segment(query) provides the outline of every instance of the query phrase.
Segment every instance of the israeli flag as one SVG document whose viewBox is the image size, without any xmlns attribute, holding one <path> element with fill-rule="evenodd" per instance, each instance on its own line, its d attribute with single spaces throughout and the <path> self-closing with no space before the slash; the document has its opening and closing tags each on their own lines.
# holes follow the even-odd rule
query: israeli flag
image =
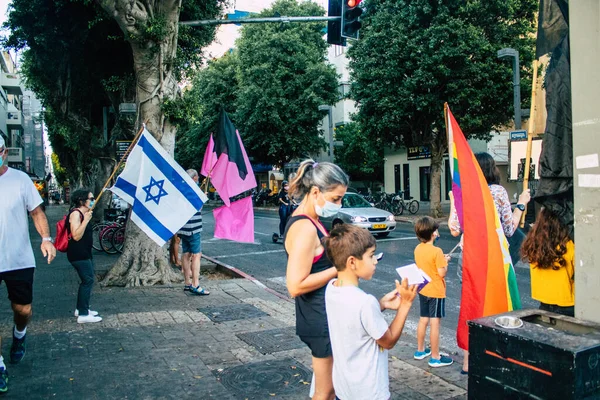
<svg viewBox="0 0 600 400">
<path fill-rule="evenodd" d="M 173 237 L 203 205 L 207 200 L 206 196 L 184 170 L 164 149 L 145 128 L 139 139 L 129 156 L 125 168 L 118 177 L 115 184 L 110 190 L 132 206 L 131 220 L 143 231 L 160 246 L 164 245 L 167 241 Z"/>
</svg>

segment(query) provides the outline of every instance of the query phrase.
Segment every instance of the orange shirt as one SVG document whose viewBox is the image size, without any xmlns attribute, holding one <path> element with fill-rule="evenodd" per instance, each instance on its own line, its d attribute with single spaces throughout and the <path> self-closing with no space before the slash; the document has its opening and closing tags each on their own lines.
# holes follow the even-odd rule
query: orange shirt
<svg viewBox="0 0 600 400">
<path fill-rule="evenodd" d="M 421 243 L 414 249 L 414 256 L 416 265 L 428 275 L 432 280 L 419 293 L 425 296 L 435 298 L 446 298 L 446 287 L 445 280 L 438 273 L 437 269 L 445 267 L 448 265 L 441 248 L 435 246 L 431 243 Z"/>
</svg>

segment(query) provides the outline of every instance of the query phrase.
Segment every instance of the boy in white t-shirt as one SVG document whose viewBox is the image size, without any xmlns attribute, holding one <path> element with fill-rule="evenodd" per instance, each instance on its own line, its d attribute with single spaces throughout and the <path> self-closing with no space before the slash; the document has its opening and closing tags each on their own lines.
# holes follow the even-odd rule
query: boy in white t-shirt
<svg viewBox="0 0 600 400">
<path fill-rule="evenodd" d="M 406 278 L 401 284 L 396 280 L 396 289 L 379 300 L 358 288 L 359 278 L 370 280 L 374 274 L 379 257 L 375 255 L 376 243 L 372 235 L 365 229 L 345 224 L 334 228 L 324 240 L 327 255 L 338 271 L 338 277 L 328 283 L 325 296 L 327 316 L 333 357 L 333 381 L 336 397 L 342 400 L 367 399 L 372 400 L 385 400 L 390 399 L 388 367 L 388 352 L 397 342 L 403 329 L 408 313 L 417 293 L 416 285 L 409 288 Z M 389 327 L 381 312 L 385 309 L 397 310 L 396 316 Z"/>
</svg>

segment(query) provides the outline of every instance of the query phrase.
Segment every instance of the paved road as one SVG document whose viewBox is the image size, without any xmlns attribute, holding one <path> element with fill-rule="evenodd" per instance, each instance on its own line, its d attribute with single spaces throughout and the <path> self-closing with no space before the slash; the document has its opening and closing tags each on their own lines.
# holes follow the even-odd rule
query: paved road
<svg viewBox="0 0 600 400">
<path fill-rule="evenodd" d="M 204 214 L 203 251 L 207 255 L 244 271 L 286 296 L 285 279 L 286 257 L 281 242 L 273 243 L 271 239 L 273 232 L 277 232 L 279 220 L 277 213 L 270 211 L 255 210 L 255 244 L 242 244 L 213 238 L 214 218 L 208 208 Z M 394 268 L 413 262 L 413 250 L 418 243 L 411 223 L 398 223 L 397 229 L 387 238 L 377 240 L 378 250 L 384 252 L 384 259 L 378 264 L 376 274 L 371 281 L 361 282 L 361 288 L 379 298 L 394 288 L 394 281 L 398 276 Z M 460 351 L 456 345 L 455 334 L 460 306 L 461 286 L 456 274 L 457 262 L 452 259 L 447 277 L 447 288 L 446 319 L 442 322 L 441 345 L 449 353 L 456 353 Z M 537 308 L 538 304 L 530 298 L 530 275 L 525 265 L 519 264 L 516 269 L 518 283 L 524 308 Z M 440 231 L 441 237 L 436 244 L 448 253 L 459 241 L 452 237 L 446 228 L 442 227 Z M 418 321 L 418 307 L 413 307 L 405 329 L 406 334 L 416 336 L 416 329 Z"/>
</svg>

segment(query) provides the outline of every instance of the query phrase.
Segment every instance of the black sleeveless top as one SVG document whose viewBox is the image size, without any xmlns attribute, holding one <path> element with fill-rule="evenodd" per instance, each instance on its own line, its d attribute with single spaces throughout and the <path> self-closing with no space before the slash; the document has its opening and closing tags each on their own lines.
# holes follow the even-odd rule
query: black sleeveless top
<svg viewBox="0 0 600 400">
<path fill-rule="evenodd" d="M 295 298 L 296 318 L 296 334 L 300 336 L 329 336 L 328 324 L 327 319 L 325 303 L 325 292 L 327 285 L 326 283 L 322 288 L 306 293 Z M 320 256 L 314 257 L 311 269 L 311 274 L 317 273 L 328 269 L 332 267 L 332 263 L 327 257 L 325 249 Z M 311 221 L 317 230 L 317 234 L 320 241 L 325 236 L 312 219 L 304 215 L 293 216 L 288 220 L 285 231 L 285 236 L 292 224 L 301 219 L 307 219 Z M 286 254 L 289 256 L 286 249 Z"/>
<path fill-rule="evenodd" d="M 81 239 L 77 241 L 71 238 L 69 241 L 67 251 L 67 257 L 70 262 L 92 259 L 93 231 L 92 223 L 88 223 Z M 81 220 L 83 220 L 83 215 L 78 209 L 71 209 L 67 218 L 67 231 L 70 236 L 70 225 L 69 220 L 72 212 L 76 212 L 80 214 Z"/>
</svg>

